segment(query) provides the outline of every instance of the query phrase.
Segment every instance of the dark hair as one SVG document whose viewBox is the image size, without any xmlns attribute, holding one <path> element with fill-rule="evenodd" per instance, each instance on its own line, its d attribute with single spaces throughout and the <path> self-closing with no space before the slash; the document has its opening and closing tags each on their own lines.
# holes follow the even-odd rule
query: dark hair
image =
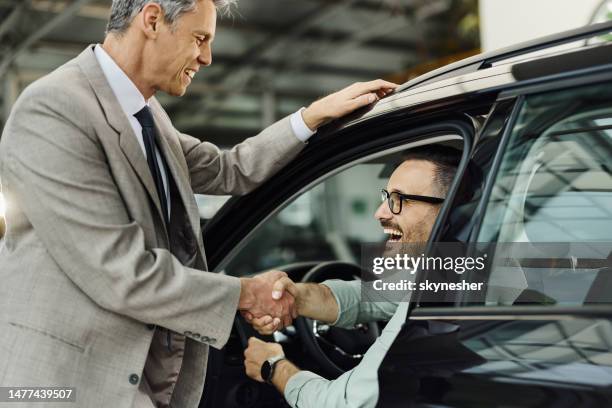
<svg viewBox="0 0 612 408">
<path fill-rule="evenodd" d="M 433 180 L 435 193 L 439 194 L 440 197 L 446 197 L 451 185 L 460 162 L 462 154 L 460 150 L 447 146 L 434 144 L 432 145 L 421 146 L 407 150 L 402 155 L 402 161 L 411 160 L 418 160 L 429 161 L 435 165 L 435 171 Z"/>
</svg>

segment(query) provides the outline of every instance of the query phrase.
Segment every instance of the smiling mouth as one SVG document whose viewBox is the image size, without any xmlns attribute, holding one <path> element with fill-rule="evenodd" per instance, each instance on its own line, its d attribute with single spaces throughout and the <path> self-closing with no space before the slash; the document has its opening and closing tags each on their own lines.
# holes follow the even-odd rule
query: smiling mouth
<svg viewBox="0 0 612 408">
<path fill-rule="evenodd" d="M 190 69 L 186 69 L 184 72 L 184 74 L 187 78 L 189 83 L 191 83 L 191 82 L 195 76 L 196 72 L 195 70 Z"/>
<path fill-rule="evenodd" d="M 392 228 L 384 228 L 384 233 L 389 235 L 388 242 L 400 242 L 403 235 L 403 234 L 400 230 Z"/>
</svg>

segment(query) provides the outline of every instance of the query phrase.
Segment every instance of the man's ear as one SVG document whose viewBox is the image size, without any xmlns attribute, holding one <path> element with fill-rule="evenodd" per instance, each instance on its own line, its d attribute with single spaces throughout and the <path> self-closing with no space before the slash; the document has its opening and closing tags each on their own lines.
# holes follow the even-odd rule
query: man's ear
<svg viewBox="0 0 612 408">
<path fill-rule="evenodd" d="M 159 29 L 164 19 L 163 15 L 163 11 L 160 5 L 156 3 L 149 3 L 145 5 L 140 14 L 139 17 L 142 27 L 144 33 L 148 38 L 155 39 L 159 33 Z"/>
</svg>

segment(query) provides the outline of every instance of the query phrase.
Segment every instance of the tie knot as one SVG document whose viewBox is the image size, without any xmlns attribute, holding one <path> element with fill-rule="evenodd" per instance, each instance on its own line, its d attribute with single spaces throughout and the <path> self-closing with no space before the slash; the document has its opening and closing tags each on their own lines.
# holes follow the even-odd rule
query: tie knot
<svg viewBox="0 0 612 408">
<path fill-rule="evenodd" d="M 150 110 L 148 106 L 144 106 L 140 111 L 135 114 L 134 115 L 139 122 L 142 127 L 153 128 L 154 126 L 154 122 L 153 117 Z"/>
</svg>

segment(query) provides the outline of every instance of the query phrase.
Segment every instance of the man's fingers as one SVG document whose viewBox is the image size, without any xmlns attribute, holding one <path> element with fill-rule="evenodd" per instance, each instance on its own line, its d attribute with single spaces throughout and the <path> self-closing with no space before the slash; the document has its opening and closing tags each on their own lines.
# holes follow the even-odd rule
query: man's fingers
<svg viewBox="0 0 612 408">
<path fill-rule="evenodd" d="M 248 361 L 246 362 L 245 363 L 245 371 L 247 375 L 248 376 L 254 380 L 258 381 L 262 381 L 259 367 L 255 366 L 257 365 Z"/>
<path fill-rule="evenodd" d="M 248 341 L 248 346 L 250 347 L 255 345 L 264 343 L 263 341 L 255 337 L 250 337 Z"/>
<path fill-rule="evenodd" d="M 285 290 L 295 297 L 297 295 L 294 282 L 287 277 L 283 277 L 279 279 L 274 283 L 273 288 L 272 297 L 277 300 L 281 298 Z"/>
<path fill-rule="evenodd" d="M 274 333 L 277 329 L 272 322 L 270 324 L 257 328 L 256 329 L 257 332 L 262 335 L 270 335 Z"/>
<path fill-rule="evenodd" d="M 368 90 L 369 91 L 373 91 L 381 89 L 384 89 L 393 90 L 401 85 L 380 79 L 378 79 L 373 81 L 367 82 L 364 83 L 364 88 Z"/>
<path fill-rule="evenodd" d="M 376 93 L 380 99 L 386 96 L 394 91 L 394 89 L 384 88 L 376 91 Z"/>
<path fill-rule="evenodd" d="M 260 334 L 264 335 L 268 335 L 273 333 L 277 330 L 274 324 L 274 319 L 270 316 L 266 316 L 254 319 L 252 324 L 255 330 Z"/>
<path fill-rule="evenodd" d="M 253 318 L 252 321 L 252 325 L 258 327 L 262 327 L 272 322 L 273 320 L 274 319 L 270 316 L 263 316 L 259 318 Z"/>
<path fill-rule="evenodd" d="M 253 324 L 254 317 L 250 312 L 246 311 L 240 311 L 240 312 L 243 317 L 248 323 Z"/>
<path fill-rule="evenodd" d="M 281 319 L 277 317 L 275 318 L 274 319 L 272 324 L 276 331 L 277 330 L 281 328 Z"/>
<path fill-rule="evenodd" d="M 297 309 L 298 308 L 294 305 L 291 309 L 291 314 L 293 319 L 296 319 L 299 315 Z"/>
<path fill-rule="evenodd" d="M 349 87 L 352 98 L 365 94 L 382 90 L 393 90 L 400 85 L 384 80 L 378 79 L 377 80 L 366 82 L 354 84 L 354 86 Z"/>
<path fill-rule="evenodd" d="M 283 322 L 283 327 L 287 327 L 291 325 L 292 323 L 292 319 L 290 315 L 285 315 L 282 320 Z"/>
<path fill-rule="evenodd" d="M 261 335 L 269 335 L 273 334 L 276 330 L 276 329 L 273 324 L 274 323 L 270 323 L 270 324 L 260 327 L 255 328 L 257 332 Z"/>
<path fill-rule="evenodd" d="M 378 100 L 377 94 L 372 93 L 367 94 L 359 96 L 349 101 L 347 110 L 348 112 L 353 111 L 360 108 L 368 105 Z"/>
</svg>

